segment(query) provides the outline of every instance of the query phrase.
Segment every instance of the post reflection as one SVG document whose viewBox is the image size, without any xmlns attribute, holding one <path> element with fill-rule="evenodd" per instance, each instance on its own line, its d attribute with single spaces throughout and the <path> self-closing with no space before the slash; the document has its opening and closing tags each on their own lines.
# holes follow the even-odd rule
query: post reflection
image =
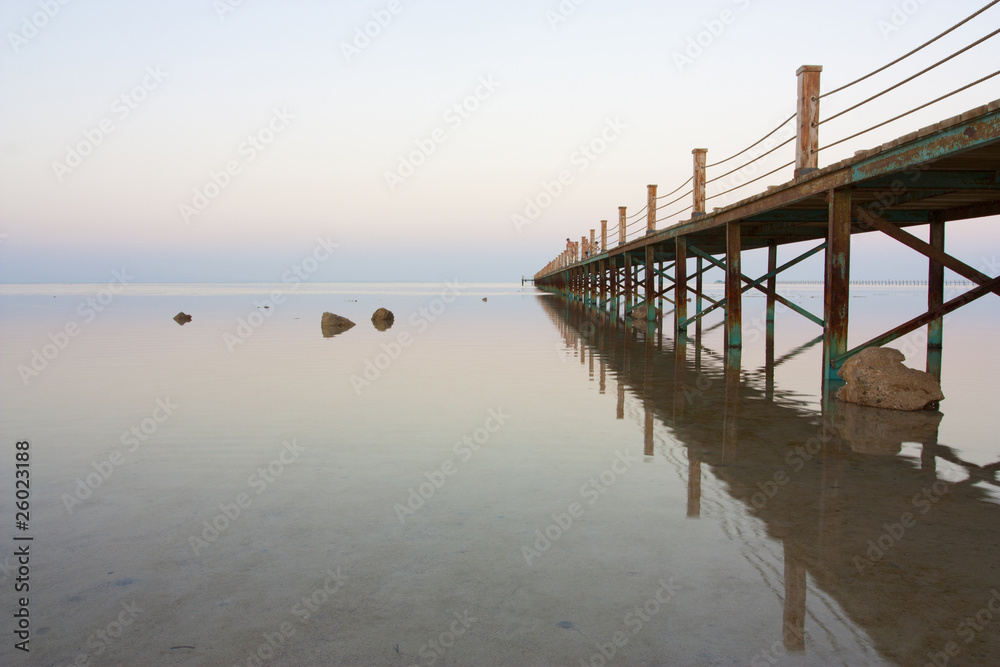
<svg viewBox="0 0 1000 667">
<path fill-rule="evenodd" d="M 809 658 L 811 632 L 824 632 L 817 619 L 833 604 L 854 626 L 862 629 L 881 656 L 890 663 L 924 665 L 956 651 L 965 659 L 950 663 L 1000 664 L 1000 609 L 991 613 L 995 628 L 977 632 L 962 624 L 987 607 L 1000 582 L 995 565 L 1000 545 L 1000 523 L 995 496 L 999 463 L 983 465 L 963 460 L 954 450 L 938 441 L 941 413 L 884 411 L 839 403 L 825 387 L 819 411 L 811 401 L 799 401 L 775 384 L 773 368 L 814 345 L 814 340 L 776 360 L 772 347 L 765 357 L 771 369 L 746 369 L 738 352 L 719 353 L 702 344 L 701 337 L 680 341 L 650 336 L 610 320 L 585 341 L 588 348 L 616 379 L 618 395 L 616 418 L 623 419 L 626 394 L 642 404 L 644 453 L 659 458 L 658 443 L 674 440 L 686 451 L 687 497 L 686 516 L 704 521 L 702 481 L 718 480 L 710 486 L 740 503 L 743 522 L 762 522 L 767 538 L 781 542 L 783 619 L 770 637 L 761 637 L 761 646 L 778 645 Z M 583 340 L 583 317 L 571 322 L 554 297 L 540 300 L 559 329 Z M 632 348 L 646 341 L 642 365 L 632 363 Z"/>
</svg>

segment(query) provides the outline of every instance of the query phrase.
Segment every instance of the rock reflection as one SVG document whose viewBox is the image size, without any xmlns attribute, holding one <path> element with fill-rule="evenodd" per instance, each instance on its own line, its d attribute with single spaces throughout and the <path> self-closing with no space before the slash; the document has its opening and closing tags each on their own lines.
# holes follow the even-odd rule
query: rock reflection
<svg viewBox="0 0 1000 667">
<path fill-rule="evenodd" d="M 742 370 L 739 354 L 719 354 L 701 345 L 700 337 L 677 344 L 625 326 L 606 314 L 553 298 L 539 299 L 571 349 L 579 348 L 581 340 L 618 383 L 616 418 L 625 418 L 626 395 L 642 402 L 645 454 L 656 455 L 654 430 L 678 441 L 687 450 L 687 517 L 702 519 L 701 476 L 711 474 L 745 509 L 745 516 L 730 521 L 762 521 L 768 537 L 783 543 L 784 612 L 782 624 L 756 646 L 747 648 L 747 663 L 772 644 L 809 657 L 810 632 L 825 632 L 820 612 L 831 598 L 855 626 L 862 629 L 885 660 L 900 664 L 1000 664 L 1000 613 L 989 615 L 993 625 L 968 620 L 987 607 L 1000 582 L 995 563 L 1000 545 L 1000 510 L 984 487 L 997 487 L 998 462 L 984 467 L 962 460 L 953 449 L 938 443 L 938 428 L 944 416 L 937 412 L 899 413 L 828 401 L 821 411 L 774 386 L 773 365 L 762 372 Z M 903 455 L 903 443 L 919 444 L 921 457 Z M 636 365 L 632 348 L 643 345 L 646 353 Z M 938 475 L 938 461 L 948 461 L 948 478 Z M 759 595 L 774 595 L 765 585 Z M 773 348 L 765 358 L 774 361 Z"/>
</svg>

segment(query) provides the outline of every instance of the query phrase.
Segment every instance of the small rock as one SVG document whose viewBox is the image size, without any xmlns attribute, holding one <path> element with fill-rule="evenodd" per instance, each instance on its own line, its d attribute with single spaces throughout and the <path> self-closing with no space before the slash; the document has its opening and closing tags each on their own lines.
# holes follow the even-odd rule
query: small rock
<svg viewBox="0 0 1000 667">
<path fill-rule="evenodd" d="M 485 297 L 483 298 L 482 299 L 483 302 L 487 302 L 487 298 Z"/>
<path fill-rule="evenodd" d="M 372 316 L 371 320 L 375 328 L 380 331 L 385 331 L 392 327 L 394 323 L 394 314 L 386 308 L 378 308 Z"/>
<path fill-rule="evenodd" d="M 344 317 L 334 314 L 325 311 L 322 316 L 321 327 L 323 336 L 327 338 L 335 336 L 348 330 L 354 327 L 355 323 Z"/>
<path fill-rule="evenodd" d="M 868 348 L 847 360 L 838 373 L 848 383 L 838 390 L 836 397 L 840 400 L 865 406 L 908 411 L 936 408 L 939 401 L 944 399 L 939 382 L 930 374 L 903 366 L 905 356 L 899 350 L 892 348 Z"/>
<path fill-rule="evenodd" d="M 182 326 L 192 321 L 192 316 L 187 314 L 183 312 L 179 312 L 173 319 L 177 323 Z"/>
<path fill-rule="evenodd" d="M 633 327 L 638 328 L 644 328 L 647 324 L 648 313 L 646 305 L 644 304 L 633 309 L 631 313 Z M 660 309 L 654 307 L 654 316 L 656 321 L 660 320 L 662 316 Z"/>
</svg>

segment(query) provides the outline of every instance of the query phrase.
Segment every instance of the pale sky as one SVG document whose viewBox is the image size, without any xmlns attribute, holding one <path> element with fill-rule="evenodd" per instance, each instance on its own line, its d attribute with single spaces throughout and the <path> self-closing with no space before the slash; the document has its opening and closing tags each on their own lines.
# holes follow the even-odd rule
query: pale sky
<svg viewBox="0 0 1000 667">
<path fill-rule="evenodd" d="M 827 91 L 900 56 L 986 3 L 908 0 L 655 2 L 651 0 L 508 0 L 502 3 L 414 0 L 347 2 L 237 0 L 6 0 L 0 7 L 0 86 L 0 282 L 102 282 L 124 266 L 141 281 L 278 282 L 289 267 L 312 253 L 320 236 L 339 247 L 310 279 L 316 281 L 509 281 L 532 274 L 560 251 L 568 235 L 577 239 L 604 218 L 614 220 L 619 205 L 642 209 L 648 182 L 668 193 L 691 175 L 691 149 L 706 146 L 710 163 L 756 140 L 795 110 L 795 69 L 804 64 L 823 65 L 822 88 Z M 999 37 L 820 130 L 821 145 L 914 107 L 995 70 L 1000 54 Z M 995 8 L 875 79 L 823 100 L 821 118 L 859 101 L 996 29 L 1000 7 Z M 821 166 L 1000 97 L 1000 79 L 995 79 L 821 155 Z M 855 241 L 854 277 L 926 277 L 926 262 L 890 241 L 863 238 Z M 978 267 L 1000 254 L 995 218 L 949 226 L 949 250 Z M 513 220 L 565 170 L 571 178 L 531 223 L 518 229 Z M 789 169 L 711 204 L 729 203 L 791 178 Z M 792 160 L 790 145 L 758 173 Z M 821 279 L 813 264 L 798 277 Z M 599 155 L 580 150 L 591 144 L 605 147 Z"/>
</svg>

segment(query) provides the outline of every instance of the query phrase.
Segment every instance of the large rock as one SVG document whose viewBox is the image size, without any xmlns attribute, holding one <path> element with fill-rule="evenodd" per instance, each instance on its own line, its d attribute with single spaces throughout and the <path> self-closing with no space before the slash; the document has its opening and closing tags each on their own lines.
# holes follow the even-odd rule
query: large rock
<svg viewBox="0 0 1000 667">
<path fill-rule="evenodd" d="M 192 321 L 192 316 L 183 312 L 180 312 L 173 318 L 175 322 L 182 326 Z"/>
<path fill-rule="evenodd" d="M 839 390 L 836 396 L 840 400 L 866 406 L 909 411 L 937 407 L 937 402 L 944 399 L 939 382 L 930 374 L 903 366 L 905 357 L 900 351 L 893 348 L 868 348 L 847 360 L 839 371 L 839 375 L 848 383 Z"/>
<path fill-rule="evenodd" d="M 355 323 L 344 317 L 334 314 L 325 311 L 322 316 L 321 327 L 323 336 L 327 338 L 335 336 L 346 331 L 355 326 Z"/>
<path fill-rule="evenodd" d="M 642 304 L 632 310 L 631 315 L 633 327 L 640 328 L 646 328 L 648 321 L 648 312 L 646 304 Z M 661 310 L 654 306 L 654 317 L 656 321 L 660 320 L 662 316 Z"/>
<path fill-rule="evenodd" d="M 394 320 L 394 314 L 386 308 L 378 308 L 372 316 L 371 320 L 375 328 L 380 331 L 385 331 L 392 327 Z"/>
</svg>

